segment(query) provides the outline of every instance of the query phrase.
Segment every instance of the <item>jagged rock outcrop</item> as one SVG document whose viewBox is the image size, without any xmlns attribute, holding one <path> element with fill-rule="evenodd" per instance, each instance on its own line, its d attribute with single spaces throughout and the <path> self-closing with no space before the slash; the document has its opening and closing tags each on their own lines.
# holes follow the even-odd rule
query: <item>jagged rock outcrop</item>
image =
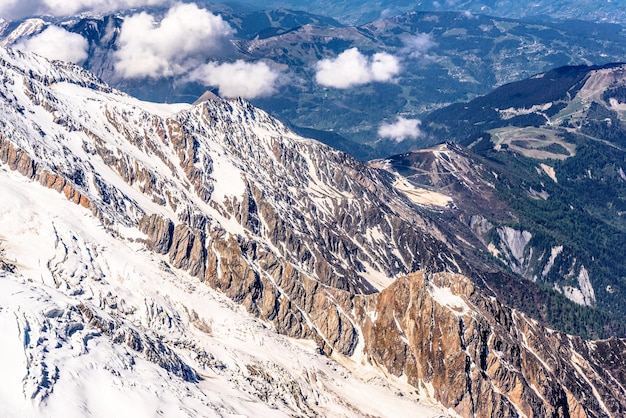
<svg viewBox="0 0 626 418">
<path fill-rule="evenodd" d="M 0 246 L 0 272 L 7 272 L 11 273 L 16 271 L 16 267 L 15 263 L 5 257 L 5 253 L 4 249 Z"/>
<path fill-rule="evenodd" d="M 147 360 L 157 364 L 164 369 L 177 376 L 189 382 L 197 382 L 199 378 L 194 370 L 193 370 L 170 348 L 156 338 L 149 338 L 148 336 L 128 327 L 124 328 L 112 320 L 103 318 L 87 306 L 80 304 L 77 308 L 88 324 L 106 335 L 111 337 L 114 343 L 118 344 L 123 343 L 133 350 L 142 354 Z"/>
<path fill-rule="evenodd" d="M 311 338 L 317 341 L 321 350 L 327 353 L 337 350 L 346 354 L 352 354 L 358 342 L 357 331 L 350 317 L 341 312 L 338 302 L 343 302 L 340 306 L 346 306 L 350 296 L 348 292 L 326 286 L 300 272 L 297 268 L 266 249 L 259 248 L 257 243 L 233 238 L 222 233 L 216 233 L 207 239 L 198 231 L 193 231 L 182 224 L 175 226 L 168 220 L 154 216 L 145 217 L 140 223 L 140 228 L 149 235 L 148 246 L 163 254 L 168 254 L 170 261 L 175 267 L 184 269 L 243 305 L 252 313 L 273 322 L 279 332 L 298 338 Z M 210 247 L 210 251 L 202 250 Z"/>
<path fill-rule="evenodd" d="M 138 226 L 141 231 L 147 234 L 151 238 L 146 242 L 148 247 L 160 254 L 167 254 L 172 244 L 174 229 L 174 225 L 172 221 L 154 214 L 145 217 L 140 221 Z"/>
<path fill-rule="evenodd" d="M 86 208 L 95 209 L 89 199 L 78 190 L 75 185 L 64 176 L 49 172 L 29 157 L 27 153 L 16 147 L 0 133 L 0 161 L 8 165 L 9 168 L 18 172 L 28 178 L 36 180 L 46 187 L 63 193 L 67 199 Z"/>
<path fill-rule="evenodd" d="M 364 353 L 369 360 L 384 367 L 392 374 L 405 377 L 414 386 L 428 388 L 434 397 L 463 416 L 496 417 L 505 416 L 554 417 L 620 416 L 626 413 L 624 364 L 615 360 L 624 351 L 625 341 L 617 339 L 590 342 L 549 329 L 522 314 L 499 303 L 495 298 L 487 296 L 463 276 L 445 273 L 425 274 L 420 272 L 400 279 L 379 294 L 361 297 L 363 304 L 355 303 L 357 316 L 361 318 L 365 344 Z M 606 370 L 603 365 L 607 360 L 612 367 Z"/>
</svg>

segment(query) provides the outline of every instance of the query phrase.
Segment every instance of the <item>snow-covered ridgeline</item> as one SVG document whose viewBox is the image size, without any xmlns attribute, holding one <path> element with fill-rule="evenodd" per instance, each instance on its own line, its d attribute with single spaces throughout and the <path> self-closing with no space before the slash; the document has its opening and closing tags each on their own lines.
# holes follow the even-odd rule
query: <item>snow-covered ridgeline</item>
<svg viewBox="0 0 626 418">
<path fill-rule="evenodd" d="M 6 403 L 7 412 L 46 414 L 67 410 L 82 416 L 105 410 L 107 415 L 124 413 L 130 405 L 142 405 L 146 415 L 358 415 L 431 415 L 432 408 L 422 412 L 420 387 L 463 415 L 481 413 L 507 416 L 518 410 L 531 417 L 547 411 L 594 409 L 597 402 L 615 395 L 615 386 L 590 378 L 562 403 L 573 373 L 553 347 L 568 336 L 504 325 L 512 311 L 485 296 L 460 274 L 418 272 L 389 284 L 396 274 L 415 270 L 460 271 L 459 261 L 445 244 L 424 231 L 434 227 L 394 189 L 391 178 L 322 145 L 293 135 L 284 126 L 245 102 L 213 99 L 195 106 L 158 106 L 137 101 L 79 76 L 82 69 L 65 79 L 62 73 L 72 68 L 39 60 L 0 50 L 4 56 L 0 94 L 5 111 L 0 146 L 3 230 L 0 266 L 7 310 L 0 311 L 0 326 L 11 342 L 4 347 L 7 360 L 24 354 L 26 360 L 6 364 L 12 383 L 1 391 L 15 397 Z M 593 351 L 596 346 L 613 355 L 623 348 L 623 341 L 599 342 L 594 346 L 569 338 L 581 358 L 577 372 L 593 375 L 600 366 Z M 120 402 L 102 406 L 102 392 L 93 393 L 84 388 L 84 376 L 111 389 L 106 395 Z M 520 332 L 539 343 L 529 351 L 546 356 L 536 362 L 520 342 Z M 274 332 L 314 339 L 317 345 L 276 336 Z M 564 375 L 545 369 L 546 359 L 555 359 Z M 239 307 L 204 285 L 209 284 L 243 305 Z M 373 291 L 369 278 L 384 290 L 371 296 L 358 295 Z M 511 396 L 510 383 L 518 384 L 523 397 Z M 69 200 L 93 210 L 85 210 L 48 189 L 62 191 Z M 317 353 L 322 350 L 337 362 L 327 361 Z M 243 307 L 266 322 L 250 319 Z M 515 353 L 530 361 L 521 367 Z M 606 408 L 621 409 L 621 399 Z M 350 360 L 338 353 L 354 354 Z"/>
<path fill-rule="evenodd" d="M 419 227 L 425 223 L 377 172 L 317 142 L 298 137 L 279 122 L 242 100 L 227 101 L 212 99 L 198 105 L 158 105 L 139 101 L 112 90 L 92 76 L 83 78 L 83 71 L 65 64 L 51 64 L 41 58 L 1 49 L 0 54 L 8 65 L 1 69 L 5 82 L 4 95 L 9 106 L 2 122 L 4 138 L 46 170 L 68 179 L 99 213 L 113 223 L 136 224 L 146 215 L 156 214 L 176 222 L 183 222 L 208 233 L 221 228 L 234 235 L 251 237 L 273 249 L 305 273 L 330 284 L 348 289 L 374 290 L 365 278 L 374 277 L 379 287 L 389 283 L 399 274 L 426 267 L 421 260 L 437 260 L 428 256 L 426 246 L 417 251 L 413 248 L 430 239 Z M 277 237 L 286 234 L 307 239 L 306 248 L 295 244 L 285 248 Z M 388 240 L 375 240 L 364 231 L 380 225 Z M 240 219 L 241 205 L 248 205 L 250 219 Z M 456 269 L 456 263 L 442 264 L 434 269 Z M 329 283 L 329 271 L 342 280 Z M 28 113 L 28 123 L 24 122 L 23 112 Z"/>
</svg>

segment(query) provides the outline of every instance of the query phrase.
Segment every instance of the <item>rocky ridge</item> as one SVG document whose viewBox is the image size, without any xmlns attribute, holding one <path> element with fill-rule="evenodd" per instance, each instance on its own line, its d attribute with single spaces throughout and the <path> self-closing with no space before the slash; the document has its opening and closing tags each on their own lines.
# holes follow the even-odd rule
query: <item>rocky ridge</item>
<svg viewBox="0 0 626 418">
<path fill-rule="evenodd" d="M 445 240 L 445 235 L 402 194 L 394 189 L 392 177 L 311 140 L 300 138 L 263 112 L 242 101 L 209 100 L 194 106 L 161 106 L 138 101 L 114 91 L 73 67 L 49 63 L 42 59 L 3 49 L 0 75 L 3 79 L 2 162 L 12 169 L 51 188 L 64 192 L 69 199 L 91 209 L 114 236 L 124 239 L 127 227 L 144 233 L 134 239 L 164 257 L 169 266 L 186 271 L 221 292 L 288 336 L 313 339 L 323 353 L 350 356 L 378 366 L 392 375 L 404 376 L 413 387 L 428 389 L 432 397 L 464 416 L 499 416 L 503 414 L 583 416 L 608 416 L 624 412 L 625 395 L 622 367 L 613 363 L 609 380 L 599 377 L 599 370 L 623 351 L 624 341 L 588 342 L 551 331 L 486 296 L 465 277 L 478 274 Z M 174 368 L 193 381 L 185 367 L 174 362 Z M 130 334 L 123 337 L 131 346 L 141 341 Z"/>
<path fill-rule="evenodd" d="M 86 97 L 74 97 L 84 83 L 73 83 L 72 75 L 62 67 L 53 67 L 46 73 L 33 75 L 11 63 L 25 59 L 21 53 L 5 50 L 3 74 L 10 89 L 4 94 L 12 106 L 3 119 L 2 160 L 28 177 L 66 193 L 70 199 L 94 210 L 105 223 L 139 227 L 146 235 L 150 247 L 169 256 L 170 262 L 220 289 L 261 317 L 283 322 L 278 329 L 295 337 L 317 337 L 323 344 L 326 315 L 314 320 L 306 316 L 329 304 L 327 293 L 338 289 L 353 293 L 370 293 L 397 276 L 417 269 L 460 271 L 456 256 L 425 230 L 425 220 L 416 213 L 388 186 L 386 177 L 339 152 L 311 140 L 301 139 L 263 112 L 242 101 L 211 100 L 163 117 L 142 109 L 142 104 L 117 93 L 110 93 L 106 86 L 90 78 Z M 337 345 L 343 353 L 350 354 L 356 344 L 354 324 L 337 310 L 334 321 L 342 324 L 340 333 L 332 337 L 328 350 Z M 42 116 L 24 125 L 20 111 Z M 313 303 L 313 294 L 323 300 Z"/>
<path fill-rule="evenodd" d="M 603 372 L 605 358 L 623 355 L 626 345 L 623 340 L 618 339 L 590 342 L 545 328 L 536 321 L 499 303 L 495 298 L 486 296 L 465 277 L 447 273 L 428 275 L 419 272 L 398 280 L 378 294 L 366 297 L 365 303 L 357 311 L 363 322 L 365 341 L 364 352 L 369 361 L 382 365 L 393 374 L 405 376 L 411 385 L 429 387 L 434 397 L 463 416 L 564 416 L 577 417 L 622 415 L 626 407 L 623 398 L 624 383 L 621 369 Z"/>
</svg>

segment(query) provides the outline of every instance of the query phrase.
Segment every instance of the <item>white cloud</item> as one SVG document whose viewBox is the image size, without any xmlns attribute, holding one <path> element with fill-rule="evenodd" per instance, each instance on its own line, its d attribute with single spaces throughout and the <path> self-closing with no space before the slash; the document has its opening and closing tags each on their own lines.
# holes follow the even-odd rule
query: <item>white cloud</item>
<svg viewBox="0 0 626 418">
<path fill-rule="evenodd" d="M 152 6 L 170 4 L 172 0 L 62 0 L 0 0 L 0 16 L 10 20 L 31 16 L 47 14 L 55 16 L 67 16 L 83 12 L 100 13 L 108 13 L 118 10 L 146 6 Z"/>
<path fill-rule="evenodd" d="M 432 48 L 437 45 L 430 34 L 423 33 L 419 33 L 419 34 L 407 37 L 403 39 L 404 46 L 401 50 L 402 54 L 411 58 L 415 59 L 428 58 L 427 52 Z"/>
<path fill-rule="evenodd" d="M 386 19 L 394 16 L 401 13 L 398 9 L 391 7 L 390 7 L 382 10 L 380 14 L 380 19 Z"/>
<path fill-rule="evenodd" d="M 275 92 L 276 86 L 280 73 L 272 69 L 264 62 L 251 63 L 239 60 L 234 63 L 224 63 L 220 64 L 212 62 L 204 65 L 191 72 L 190 77 L 191 80 L 200 82 L 206 85 L 218 87 L 220 95 L 227 98 L 240 97 L 251 99 L 270 95 Z"/>
<path fill-rule="evenodd" d="M 463 14 L 463 16 L 469 19 L 478 19 L 478 16 L 476 16 L 470 11 L 464 11 Z"/>
<path fill-rule="evenodd" d="M 398 58 L 392 55 L 385 53 L 376 53 L 372 58 L 370 70 L 373 80 L 383 82 L 391 80 L 396 75 L 400 72 L 400 64 Z"/>
<path fill-rule="evenodd" d="M 20 41 L 12 47 L 19 50 L 33 52 L 52 60 L 59 60 L 71 62 L 79 64 L 85 60 L 88 56 L 88 42 L 85 38 L 78 34 L 70 32 L 62 28 L 53 25 L 48 27 L 40 33 L 30 38 Z"/>
<path fill-rule="evenodd" d="M 352 48 L 343 52 L 333 59 L 324 59 L 318 62 L 316 66 L 316 82 L 324 86 L 333 87 L 343 89 L 376 81 L 383 82 L 389 81 L 401 71 L 399 59 L 392 55 L 385 53 L 376 53 L 370 58 L 366 57 L 356 48 Z"/>
<path fill-rule="evenodd" d="M 379 128 L 378 135 L 383 138 L 389 138 L 394 140 L 400 142 L 408 138 L 412 138 L 414 139 L 419 137 L 423 134 L 419 128 L 421 121 L 416 119 L 406 119 L 402 117 L 397 117 L 395 123 L 383 123 Z"/>
<path fill-rule="evenodd" d="M 34 3 L 29 1 L 21 0 L 0 0 L 0 18 L 3 18 L 9 20 L 15 19 L 27 16 L 33 12 L 33 6 L 29 3 Z"/>
<path fill-rule="evenodd" d="M 149 77 L 156 78 L 181 75 L 197 67 L 208 58 L 220 52 L 227 40 L 235 32 L 221 16 L 215 15 L 204 9 L 200 9 L 196 4 L 177 4 L 171 8 L 160 22 L 155 22 L 154 17 L 144 12 L 126 18 L 121 28 L 116 55 L 115 71 L 124 78 L 138 78 Z"/>
</svg>

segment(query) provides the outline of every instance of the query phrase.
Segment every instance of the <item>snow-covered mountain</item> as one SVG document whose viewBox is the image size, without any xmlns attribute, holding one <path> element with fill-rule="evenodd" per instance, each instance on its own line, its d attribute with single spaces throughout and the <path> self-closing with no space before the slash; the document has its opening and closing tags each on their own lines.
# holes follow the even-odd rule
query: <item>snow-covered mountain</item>
<svg viewBox="0 0 626 418">
<path fill-rule="evenodd" d="M 315 141 L 299 137 L 265 113 L 242 100 L 227 101 L 208 95 L 197 105 L 165 105 L 142 102 L 114 90 L 79 67 L 0 48 L 0 174 L 2 230 L 0 327 L 3 337 L 2 412 L 11 415 L 210 415 L 436 416 L 454 414 L 465 416 L 610 416 L 626 412 L 626 397 L 623 364 L 614 362 L 626 349 L 623 339 L 589 342 L 553 331 L 502 304 L 470 281 L 484 279 L 480 265 L 470 265 L 414 202 L 412 192 L 398 187 L 392 174 L 365 165 Z"/>
<path fill-rule="evenodd" d="M 290 320 L 295 334 L 314 327 L 285 308 L 278 319 L 263 315 L 265 321 L 255 320 L 242 308 L 185 271 L 198 277 L 212 257 L 218 278 L 230 277 L 245 286 L 235 272 L 248 267 L 239 245 L 254 248 L 252 229 L 240 223 L 252 215 L 237 208 L 254 206 L 241 163 L 227 148 L 248 140 L 251 148 L 238 150 L 260 158 L 261 151 L 251 149 L 259 137 L 240 137 L 246 121 L 268 140 L 294 141 L 293 147 L 323 148 L 307 140 L 290 138 L 284 128 L 243 102 L 211 102 L 197 106 L 164 106 L 140 102 L 112 90 L 78 68 L 1 49 L 2 104 L 1 229 L 0 325 L 2 340 L 1 416 L 154 416 L 284 416 L 295 415 L 362 416 L 366 414 L 398 416 L 419 412 L 431 417 L 448 414 L 437 402 L 403 382 L 339 354 L 331 359 L 321 355 L 315 343 L 279 336 L 275 328 Z M 168 248 L 163 241 L 150 241 L 140 228 L 174 221 L 171 257 L 158 254 Z M 320 184 L 320 217 L 340 195 Z M 281 252 L 268 238 L 257 251 L 280 265 Z M 253 179 L 265 164 L 280 164 L 261 161 L 245 175 Z M 369 283 L 355 278 L 349 288 L 369 289 Z M 212 237 L 197 251 L 198 235 Z M 330 268 L 320 257 L 317 268 Z M 226 114 L 241 124 L 223 119 Z M 248 297 L 254 297 L 254 281 Z M 304 272 L 306 266 L 291 267 Z"/>
</svg>

